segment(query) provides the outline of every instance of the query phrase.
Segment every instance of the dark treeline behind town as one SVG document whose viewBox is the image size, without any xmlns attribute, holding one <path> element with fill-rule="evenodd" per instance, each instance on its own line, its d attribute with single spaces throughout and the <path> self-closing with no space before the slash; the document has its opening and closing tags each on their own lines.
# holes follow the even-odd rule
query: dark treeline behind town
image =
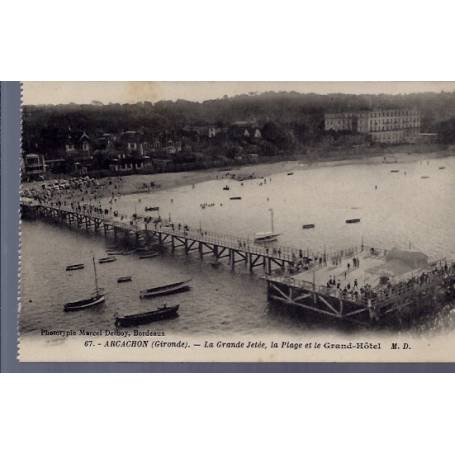
<svg viewBox="0 0 455 455">
<path fill-rule="evenodd" d="M 62 157 L 69 137 L 85 132 L 92 141 L 106 133 L 118 135 L 126 131 L 138 131 L 147 142 L 158 141 L 164 146 L 173 141 L 180 141 L 182 152 L 178 159 L 190 161 L 216 155 L 234 158 L 242 149 L 245 153 L 270 156 L 294 151 L 303 152 L 308 147 L 323 144 L 333 132 L 324 131 L 324 114 L 331 112 L 345 112 L 378 109 L 419 109 L 422 120 L 421 132 L 438 133 L 438 141 L 446 144 L 455 142 L 455 92 L 423 93 L 400 95 L 302 94 L 294 92 L 269 92 L 261 94 L 249 94 L 199 102 L 180 100 L 174 101 L 144 102 L 133 104 L 103 104 L 95 100 L 91 104 L 41 105 L 23 106 L 23 152 L 44 154 L 48 158 Z M 224 134 L 215 134 L 210 142 L 196 137 L 195 130 L 211 127 Z M 251 127 L 251 137 L 235 133 L 235 126 Z M 95 155 L 97 146 L 93 144 Z M 255 134 L 256 128 L 261 132 Z"/>
</svg>

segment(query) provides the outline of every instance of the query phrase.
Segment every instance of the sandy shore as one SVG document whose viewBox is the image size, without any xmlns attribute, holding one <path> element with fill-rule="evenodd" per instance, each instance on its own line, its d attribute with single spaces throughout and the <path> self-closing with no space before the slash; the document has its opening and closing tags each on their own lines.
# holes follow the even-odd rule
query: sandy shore
<svg viewBox="0 0 455 455">
<path fill-rule="evenodd" d="M 108 184 L 110 180 L 117 185 L 117 192 L 124 195 L 129 194 L 149 192 L 151 181 L 155 186 L 152 191 L 169 189 L 181 186 L 197 184 L 206 181 L 224 178 L 228 178 L 232 175 L 248 176 L 253 174 L 257 177 L 264 177 L 279 173 L 297 170 L 309 170 L 317 168 L 360 164 L 404 163 L 439 158 L 454 155 L 443 151 L 419 152 L 393 152 L 387 149 L 383 152 L 360 157 L 352 157 L 341 156 L 338 160 L 329 159 L 325 160 L 311 161 L 304 155 L 291 161 L 283 161 L 271 163 L 262 163 L 204 170 L 155 174 L 143 174 L 127 175 L 120 177 L 108 177 L 97 180 L 105 187 L 98 192 L 99 196 L 109 196 L 113 187 Z M 43 182 L 32 182 L 23 184 L 23 189 L 40 188 Z"/>
<path fill-rule="evenodd" d="M 409 152 L 385 153 L 360 157 L 332 160 L 309 161 L 303 157 L 295 160 L 270 163 L 262 163 L 232 167 L 221 170 L 217 169 L 144 175 L 135 175 L 123 176 L 119 188 L 120 194 L 130 194 L 138 192 L 144 192 L 144 184 L 150 185 L 153 181 L 161 191 L 181 186 L 197 184 L 205 181 L 226 178 L 226 173 L 247 176 L 253 174 L 258 177 L 264 177 L 279 173 L 297 170 L 309 170 L 324 167 L 342 166 L 346 165 L 361 164 L 405 163 L 446 157 L 452 155 L 446 152 L 437 151 L 428 153 L 416 152 Z"/>
</svg>

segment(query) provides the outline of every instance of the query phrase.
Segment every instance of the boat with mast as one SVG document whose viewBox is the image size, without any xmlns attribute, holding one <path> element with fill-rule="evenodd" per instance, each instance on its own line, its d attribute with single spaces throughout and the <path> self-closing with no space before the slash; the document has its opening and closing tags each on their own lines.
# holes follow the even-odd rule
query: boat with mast
<svg viewBox="0 0 455 455">
<path fill-rule="evenodd" d="M 271 216 L 271 231 L 267 232 L 260 232 L 255 234 L 255 242 L 261 243 L 275 241 L 282 234 L 278 233 L 274 233 L 274 212 L 272 208 L 269 209 Z"/>
<path fill-rule="evenodd" d="M 101 292 L 103 290 L 99 288 L 96 267 L 95 258 L 93 257 L 94 276 L 95 284 L 95 292 L 91 297 L 67 303 L 64 306 L 64 312 L 75 311 L 80 310 L 95 306 L 104 302 L 105 300 L 105 294 Z"/>
</svg>

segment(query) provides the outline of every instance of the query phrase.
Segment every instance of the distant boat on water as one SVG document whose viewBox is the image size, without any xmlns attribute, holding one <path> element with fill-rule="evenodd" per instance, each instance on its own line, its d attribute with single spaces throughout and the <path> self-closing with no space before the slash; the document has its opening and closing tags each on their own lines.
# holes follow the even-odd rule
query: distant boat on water
<svg viewBox="0 0 455 455">
<path fill-rule="evenodd" d="M 104 257 L 99 259 L 98 261 L 100 264 L 113 262 L 117 260 L 118 259 L 114 256 L 107 256 L 109 257 Z"/>
<path fill-rule="evenodd" d="M 125 327 L 143 324 L 145 324 L 156 321 L 178 317 L 178 313 L 179 305 L 169 306 L 164 305 L 155 310 L 148 312 L 134 314 L 121 317 L 116 317 L 115 322 L 116 327 Z"/>
<path fill-rule="evenodd" d="M 228 191 L 230 190 L 230 187 L 227 185 L 223 187 L 223 190 Z"/>
<path fill-rule="evenodd" d="M 352 219 L 348 219 L 344 221 L 348 224 L 359 223 L 361 221 L 360 218 L 354 218 Z"/>
<path fill-rule="evenodd" d="M 157 252 L 151 252 L 149 253 L 143 254 L 139 256 L 139 260 L 140 259 L 152 258 L 157 256 L 160 254 Z"/>
<path fill-rule="evenodd" d="M 234 196 L 229 198 L 231 199 L 229 200 L 240 200 L 243 198 L 239 196 Z"/>
<path fill-rule="evenodd" d="M 64 304 L 64 312 L 76 311 L 84 309 L 98 305 L 105 301 L 105 294 L 101 293 L 101 291 L 98 285 L 98 281 L 97 277 L 96 266 L 94 258 L 93 259 L 94 274 L 95 286 L 95 291 L 94 295 L 88 298 L 82 299 Z"/>
<path fill-rule="evenodd" d="M 191 288 L 188 283 L 192 280 L 190 279 L 188 280 L 171 283 L 164 285 L 158 286 L 140 291 L 140 298 L 151 298 L 182 292 L 187 291 Z"/>
<path fill-rule="evenodd" d="M 430 177 L 426 175 L 423 176 L 421 176 L 421 179 L 427 179 Z"/>
<path fill-rule="evenodd" d="M 290 176 L 294 175 L 294 173 L 292 172 L 288 172 L 287 175 Z"/>
<path fill-rule="evenodd" d="M 311 229 L 315 227 L 315 224 L 304 224 L 303 227 L 303 229 Z"/>
<path fill-rule="evenodd" d="M 271 216 L 271 231 L 267 232 L 259 232 L 255 234 L 255 242 L 260 243 L 265 243 L 269 242 L 276 241 L 281 234 L 279 233 L 275 233 L 274 230 L 274 214 L 273 209 L 269 209 Z"/>
<path fill-rule="evenodd" d="M 441 166 L 437 169 L 442 170 L 446 168 L 447 167 L 443 166 Z"/>
<path fill-rule="evenodd" d="M 394 173 L 398 173 L 401 171 L 397 169 L 393 169 L 389 172 Z"/>
<path fill-rule="evenodd" d="M 128 282 L 132 281 L 132 277 L 130 276 L 122 276 L 117 279 L 117 283 L 121 283 Z"/>
<path fill-rule="evenodd" d="M 82 264 L 75 264 L 69 265 L 66 267 L 66 271 L 72 271 L 77 270 L 84 269 L 85 265 L 81 263 Z"/>
</svg>

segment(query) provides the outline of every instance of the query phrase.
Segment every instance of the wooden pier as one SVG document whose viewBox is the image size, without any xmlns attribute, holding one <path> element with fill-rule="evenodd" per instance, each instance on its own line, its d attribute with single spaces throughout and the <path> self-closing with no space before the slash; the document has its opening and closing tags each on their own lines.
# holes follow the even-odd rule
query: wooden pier
<svg viewBox="0 0 455 455">
<path fill-rule="evenodd" d="M 359 268 L 346 272 L 345 266 L 353 256 L 360 257 L 362 264 L 371 267 L 378 261 L 377 253 L 370 257 L 367 247 L 353 248 L 337 252 L 338 266 L 334 267 L 329 263 L 334 253 L 315 254 L 295 248 L 256 244 L 248 239 L 191 228 L 185 225 L 148 219 L 146 223 L 143 218 L 125 221 L 107 215 L 104 210 L 90 211 L 69 209 L 65 207 L 35 203 L 21 205 L 23 216 L 41 219 L 113 238 L 116 242 L 125 241 L 138 247 L 156 245 L 174 252 L 180 249 L 185 255 L 196 254 L 203 260 L 205 256 L 212 256 L 218 261 L 225 260 L 233 270 L 241 264 L 252 272 L 258 268 L 262 269 L 267 283 L 268 302 L 286 305 L 302 310 L 308 315 L 352 322 L 362 325 L 369 325 L 391 317 L 397 319 L 412 318 L 415 314 L 441 307 L 447 300 L 444 295 L 455 292 L 455 264 L 445 265 L 445 270 L 441 268 L 424 273 L 426 280 L 412 278 L 393 286 L 384 295 L 376 284 L 369 287 L 370 291 L 356 298 L 341 295 L 339 290 L 324 285 L 329 275 L 346 280 L 357 277 L 360 286 Z M 294 270 L 297 263 L 305 263 L 303 270 L 298 273 Z"/>
<path fill-rule="evenodd" d="M 305 253 L 301 250 L 287 247 L 275 247 L 256 244 L 249 239 L 207 231 L 200 229 L 192 229 L 182 224 L 150 222 L 146 223 L 143 219 L 137 220 L 123 221 L 98 213 L 89 213 L 85 211 L 77 211 L 63 207 L 40 204 L 22 206 L 22 213 L 26 216 L 43 219 L 82 230 L 102 233 L 107 237 L 112 236 L 115 241 L 125 240 L 139 247 L 154 244 L 169 248 L 172 253 L 181 248 L 185 255 L 196 254 L 202 259 L 209 254 L 217 260 L 226 260 L 233 270 L 238 265 L 242 264 L 251 271 L 259 267 L 267 274 L 293 266 L 298 259 L 303 257 Z"/>
</svg>

